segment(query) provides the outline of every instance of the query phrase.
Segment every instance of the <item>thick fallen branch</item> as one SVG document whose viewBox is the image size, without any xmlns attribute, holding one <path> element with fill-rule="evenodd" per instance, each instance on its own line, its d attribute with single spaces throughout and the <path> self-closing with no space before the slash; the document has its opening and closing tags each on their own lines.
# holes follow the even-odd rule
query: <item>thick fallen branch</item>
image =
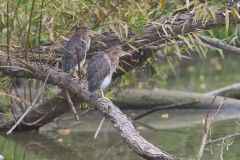
<svg viewBox="0 0 240 160">
<path fill-rule="evenodd" d="M 214 99 L 214 96 L 207 95 L 203 94 L 190 92 L 176 91 L 171 91 L 160 89 L 147 90 L 141 89 L 142 90 L 134 89 L 126 89 L 128 90 L 121 91 L 115 94 L 114 94 L 117 98 L 116 102 L 114 103 L 124 107 L 130 106 L 133 107 L 135 106 L 140 107 L 154 107 L 164 105 L 175 104 L 192 103 L 196 102 L 196 104 L 187 105 L 185 105 L 189 107 L 198 109 L 209 108 L 213 99 Z M 214 102 L 213 107 L 216 108 L 220 103 L 224 102 L 224 108 L 240 109 L 240 101 L 235 99 L 222 97 L 218 95 Z M 171 108 L 173 107 L 168 107 Z"/>
<path fill-rule="evenodd" d="M 205 93 L 207 95 L 213 95 L 217 96 L 218 95 L 230 97 L 229 96 L 231 97 L 238 96 L 240 95 L 240 83 L 236 83 L 228 86 L 224 86 L 226 87 L 221 88 Z"/>
<path fill-rule="evenodd" d="M 63 89 L 65 89 L 71 94 L 77 95 L 77 97 L 83 99 L 91 104 L 104 114 L 105 117 L 109 119 L 113 122 L 115 127 L 121 132 L 121 136 L 128 145 L 131 148 L 138 154 L 147 159 L 152 160 L 166 160 L 179 159 L 176 157 L 168 154 L 162 151 L 144 139 L 137 130 L 136 130 L 131 121 L 126 115 L 122 113 L 120 109 L 116 106 L 108 99 L 101 99 L 97 93 L 91 93 L 88 91 L 87 82 L 85 79 L 78 80 L 74 80 L 69 74 L 53 68 L 46 65 L 42 65 L 42 69 L 37 67 L 33 67 L 29 65 L 26 65 L 13 59 L 11 59 L 12 64 L 16 67 L 22 68 L 21 70 L 21 74 L 24 74 L 24 72 L 28 72 L 27 74 L 31 74 L 30 76 L 43 81 L 49 76 L 47 80 L 48 83 L 59 86 Z M 0 55 L 0 66 L 8 66 L 7 55 L 1 52 Z M 12 67 L 4 70 L 5 74 L 12 72 Z M 18 127 L 28 127 L 23 123 Z M 26 71 L 25 69 L 32 71 L 30 72 Z M 24 122 L 27 122 L 27 119 L 24 119 Z"/>
</svg>

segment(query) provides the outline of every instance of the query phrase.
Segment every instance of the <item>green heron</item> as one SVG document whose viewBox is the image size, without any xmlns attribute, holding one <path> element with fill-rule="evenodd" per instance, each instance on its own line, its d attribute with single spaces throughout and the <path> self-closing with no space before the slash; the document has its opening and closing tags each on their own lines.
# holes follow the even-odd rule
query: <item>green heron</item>
<svg viewBox="0 0 240 160">
<path fill-rule="evenodd" d="M 122 50 L 122 49 L 120 46 L 116 46 L 109 49 L 102 53 L 100 53 L 96 55 L 92 58 L 88 64 L 87 71 L 88 88 L 90 92 L 96 91 L 99 87 L 100 88 L 101 94 L 104 99 L 104 95 L 102 90 L 104 89 L 111 83 L 112 75 L 116 70 L 117 66 L 119 62 L 119 58 L 125 55 L 130 55 L 130 54 Z"/>
<path fill-rule="evenodd" d="M 76 77 L 78 77 L 76 71 L 81 68 L 84 64 L 86 59 L 86 52 L 89 50 L 90 46 L 90 36 L 96 35 L 98 33 L 91 30 L 85 25 L 79 25 L 81 26 L 77 26 L 75 32 L 71 37 L 66 46 L 64 49 L 63 65 L 63 69 L 65 72 L 69 72 L 75 76 Z"/>
</svg>

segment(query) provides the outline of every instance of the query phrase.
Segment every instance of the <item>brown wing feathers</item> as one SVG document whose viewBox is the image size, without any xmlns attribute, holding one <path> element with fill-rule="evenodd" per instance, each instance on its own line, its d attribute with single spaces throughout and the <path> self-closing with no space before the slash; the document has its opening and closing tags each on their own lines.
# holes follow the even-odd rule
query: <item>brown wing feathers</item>
<svg viewBox="0 0 240 160">
<path fill-rule="evenodd" d="M 104 79 L 109 73 L 110 75 L 110 65 L 107 58 L 102 54 L 98 54 L 89 62 L 87 72 L 88 85 L 89 89 L 90 92 L 94 91 L 100 86 Z"/>
</svg>

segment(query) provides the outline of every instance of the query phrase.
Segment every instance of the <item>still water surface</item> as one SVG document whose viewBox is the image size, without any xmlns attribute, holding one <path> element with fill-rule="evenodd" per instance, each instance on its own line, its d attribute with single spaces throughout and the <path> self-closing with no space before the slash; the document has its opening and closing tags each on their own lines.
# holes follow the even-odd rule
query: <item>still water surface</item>
<svg viewBox="0 0 240 160">
<path fill-rule="evenodd" d="M 102 129 L 96 140 L 93 138 L 96 128 L 97 128 L 102 117 L 100 113 L 93 111 L 81 117 L 81 121 L 76 122 L 72 116 L 67 114 L 47 127 L 41 129 L 41 133 L 34 131 L 22 133 L 15 133 L 8 137 L 1 135 L 0 138 L 0 154 L 4 155 L 6 160 L 141 160 L 142 158 L 137 155 L 128 148 L 121 138 L 118 132 L 107 119 L 104 123 Z M 168 152 L 179 156 L 184 159 L 196 159 L 200 144 L 203 130 L 203 123 L 207 110 L 161 110 L 136 121 L 135 120 L 135 125 L 144 137 L 152 143 Z M 224 110 L 219 113 L 212 127 L 211 134 L 211 140 L 235 133 L 240 132 L 240 111 L 230 111 Z M 223 150 L 223 158 L 229 160 L 240 160 L 240 140 L 237 136 L 236 138 L 226 139 Z M 219 141 L 210 145 L 207 145 L 205 150 L 204 159 L 208 159 L 219 160 L 222 147 L 222 141 Z M 134 117 L 145 112 L 146 111 L 125 111 L 129 116 Z M 54 131 L 48 131 L 54 129 Z"/>
</svg>

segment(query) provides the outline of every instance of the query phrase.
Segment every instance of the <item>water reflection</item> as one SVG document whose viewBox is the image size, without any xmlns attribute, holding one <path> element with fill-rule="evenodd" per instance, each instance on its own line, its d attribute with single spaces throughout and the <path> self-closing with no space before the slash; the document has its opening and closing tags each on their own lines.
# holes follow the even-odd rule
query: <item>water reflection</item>
<svg viewBox="0 0 240 160">
<path fill-rule="evenodd" d="M 102 118 L 101 114 L 95 111 L 93 111 L 81 117 L 80 121 L 76 122 L 71 114 L 67 114 L 57 120 L 53 123 L 41 129 L 41 135 L 36 131 L 17 133 L 7 137 L 4 135 L 0 135 L 0 153 L 8 160 L 31 160 L 67 160 L 65 159 L 74 160 L 85 159 L 98 160 L 115 160 L 119 159 L 130 160 L 139 160 L 143 159 L 131 151 L 123 141 L 117 131 L 108 120 L 106 120 L 101 131 L 96 140 L 93 137 L 96 129 Z M 135 122 L 135 126 L 139 129 L 142 135 L 149 141 L 171 153 L 187 159 L 195 159 L 200 145 L 202 134 L 203 122 L 207 110 L 160 110 L 141 119 Z M 240 132 L 240 128 L 237 123 L 240 116 L 239 111 L 233 111 L 223 110 L 218 115 L 216 121 L 213 125 L 211 132 L 211 139 L 215 139 L 230 134 L 237 132 Z M 240 146 L 239 139 L 235 137 L 225 142 L 227 144 L 233 141 L 235 142 L 229 146 L 229 150 L 224 149 L 224 153 L 223 158 L 228 159 L 235 160 L 239 159 L 240 153 L 239 148 Z M 220 159 L 220 154 L 222 146 L 222 141 L 207 146 L 204 159 Z M 126 111 L 129 116 L 134 117 L 144 112 L 145 111 Z M 59 130 L 66 130 L 69 132 L 59 132 Z"/>
</svg>

